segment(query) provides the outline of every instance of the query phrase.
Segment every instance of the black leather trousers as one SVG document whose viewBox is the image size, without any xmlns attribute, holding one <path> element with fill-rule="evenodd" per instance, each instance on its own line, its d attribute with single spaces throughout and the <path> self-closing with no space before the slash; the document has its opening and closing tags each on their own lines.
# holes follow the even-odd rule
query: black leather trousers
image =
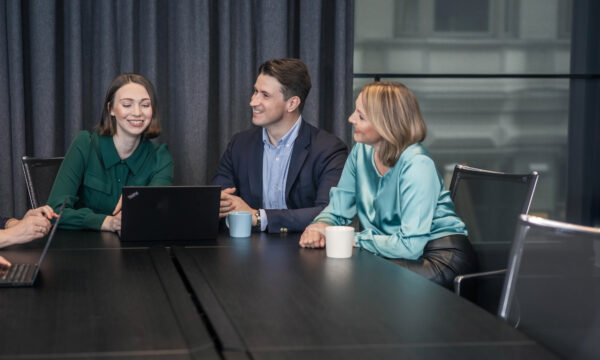
<svg viewBox="0 0 600 360">
<path fill-rule="evenodd" d="M 422 256 L 416 260 L 398 259 L 390 259 L 391 261 L 400 265 L 420 275 L 449 289 L 453 289 L 453 281 L 456 276 L 477 271 L 477 260 L 476 255 L 467 237 L 460 235 L 452 235 L 428 241 L 425 247 Z"/>
</svg>

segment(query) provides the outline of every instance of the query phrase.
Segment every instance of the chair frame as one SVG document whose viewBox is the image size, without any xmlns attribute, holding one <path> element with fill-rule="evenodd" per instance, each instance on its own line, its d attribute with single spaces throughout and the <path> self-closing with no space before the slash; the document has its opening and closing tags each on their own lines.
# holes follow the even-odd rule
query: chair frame
<svg viewBox="0 0 600 360">
<path fill-rule="evenodd" d="M 583 236 L 587 235 L 600 238 L 600 229 L 591 227 L 578 225 L 522 214 L 519 219 L 516 233 L 511 250 L 508 267 L 503 289 L 500 300 L 498 312 L 498 316 L 509 322 L 509 308 L 514 296 L 515 284 L 521 264 L 521 252 L 528 233 L 529 229 L 534 228 L 541 228 L 547 230 L 558 231 L 566 233 L 572 233 L 574 232 Z"/>
<path fill-rule="evenodd" d="M 499 178 L 506 179 L 526 178 L 529 185 L 528 192 L 521 211 L 522 214 L 528 214 L 539 177 L 538 171 L 533 171 L 529 174 L 517 174 L 498 172 L 471 167 L 460 164 L 456 164 L 450 186 L 451 198 L 454 199 L 457 189 L 457 185 L 460 179 L 464 175 L 488 176 L 495 179 Z M 456 294 L 460 295 L 463 281 L 469 279 L 506 274 L 507 269 L 499 269 L 497 270 L 464 274 L 455 277 L 454 282 L 454 290 Z"/>
<path fill-rule="evenodd" d="M 38 158 L 36 157 L 23 156 L 22 159 L 22 168 L 23 172 L 29 197 L 30 205 L 32 209 L 36 208 L 40 205 L 34 191 L 33 179 L 32 178 L 27 163 L 37 160 L 52 160 L 56 161 L 61 160 L 61 161 L 65 158 L 63 157 Z"/>
</svg>

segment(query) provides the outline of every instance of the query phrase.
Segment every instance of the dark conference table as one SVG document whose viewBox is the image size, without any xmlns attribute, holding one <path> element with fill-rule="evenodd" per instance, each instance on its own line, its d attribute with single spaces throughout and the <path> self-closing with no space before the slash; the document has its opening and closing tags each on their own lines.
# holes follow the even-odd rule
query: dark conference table
<svg viewBox="0 0 600 360">
<path fill-rule="evenodd" d="M 547 359 L 555 357 L 530 339 L 502 321 L 449 291 L 367 251 L 355 249 L 352 259 L 328 259 L 324 250 L 302 249 L 297 246 L 299 234 L 276 235 L 253 234 L 251 239 L 233 239 L 222 233 L 218 240 L 187 243 L 122 244 L 113 233 L 59 230 L 43 264 L 40 276 L 34 288 L 0 288 L 0 323 L 3 330 L 0 339 L 0 359 L 116 358 L 120 359 L 163 358 L 167 359 L 214 358 L 251 359 L 382 358 L 437 359 Z M 4 249 L 1 254 L 14 262 L 38 258 L 43 241 Z"/>
</svg>

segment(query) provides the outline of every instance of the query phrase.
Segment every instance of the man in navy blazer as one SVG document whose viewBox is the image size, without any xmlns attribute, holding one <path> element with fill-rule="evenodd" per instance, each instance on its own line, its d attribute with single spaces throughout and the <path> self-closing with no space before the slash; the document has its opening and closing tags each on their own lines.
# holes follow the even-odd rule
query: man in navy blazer
<svg viewBox="0 0 600 360">
<path fill-rule="evenodd" d="M 253 112 L 252 123 L 258 127 L 234 135 L 220 161 L 216 174 L 212 180 L 213 184 L 222 186 L 220 210 L 220 218 L 233 211 L 248 211 L 252 213 L 252 224 L 258 230 L 272 232 L 302 231 L 329 202 L 329 189 L 336 185 L 341 175 L 348 153 L 346 145 L 338 138 L 309 124 L 302 119 L 301 112 L 311 87 L 311 81 L 306 65 L 298 59 L 274 59 L 266 62 L 260 66 L 250 105 Z"/>
</svg>

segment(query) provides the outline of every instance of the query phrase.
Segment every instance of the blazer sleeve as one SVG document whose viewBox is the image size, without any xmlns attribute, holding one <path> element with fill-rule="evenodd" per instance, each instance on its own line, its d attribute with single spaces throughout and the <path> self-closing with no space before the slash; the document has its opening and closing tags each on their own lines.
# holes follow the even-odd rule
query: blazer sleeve
<svg viewBox="0 0 600 360">
<path fill-rule="evenodd" d="M 9 219 L 10 218 L 0 217 L 0 229 L 5 229 L 5 225 L 6 223 Z"/>
<path fill-rule="evenodd" d="M 315 174 L 317 184 L 315 200 L 311 206 L 293 209 L 265 209 L 268 221 L 267 230 L 270 234 L 280 232 L 282 228 L 286 228 L 289 232 L 296 232 L 303 231 L 311 222 L 329 203 L 329 192 L 332 187 L 336 185 L 341 176 L 348 153 L 346 145 L 334 136 L 325 139 L 327 143 L 319 156 L 315 157 L 315 163 L 305 168 L 312 168 Z"/>
<path fill-rule="evenodd" d="M 219 162 L 219 164 L 214 177 L 212 178 L 211 183 L 213 185 L 220 185 L 222 189 L 236 187 L 235 175 L 233 165 L 233 150 L 235 139 L 235 137 L 230 140 L 224 153 Z"/>
</svg>

